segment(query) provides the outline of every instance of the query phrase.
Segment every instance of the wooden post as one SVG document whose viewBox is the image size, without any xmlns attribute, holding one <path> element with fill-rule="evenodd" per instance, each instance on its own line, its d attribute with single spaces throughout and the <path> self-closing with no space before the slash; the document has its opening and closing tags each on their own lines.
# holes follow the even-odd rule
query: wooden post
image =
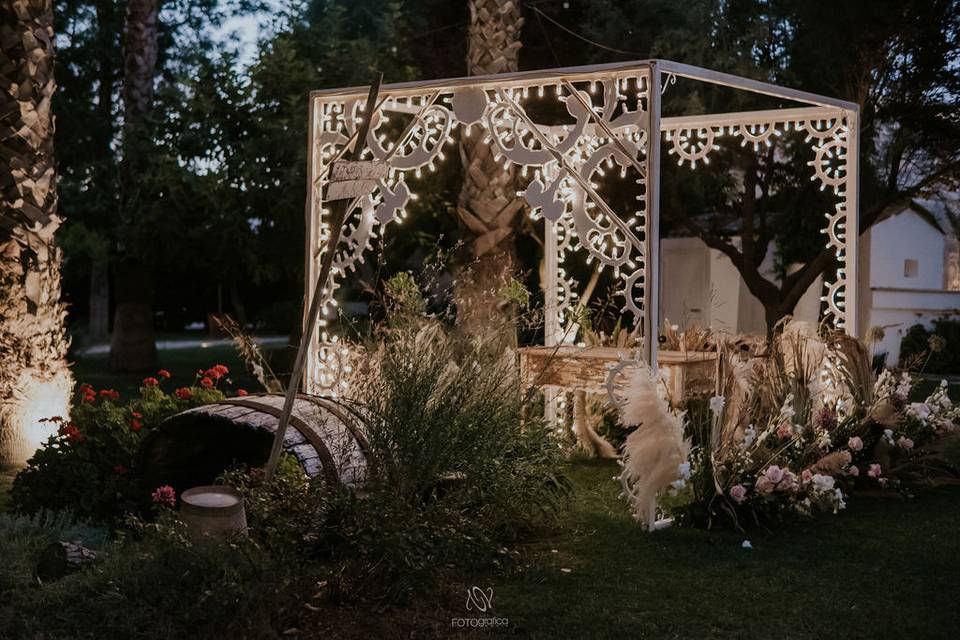
<svg viewBox="0 0 960 640">
<path fill-rule="evenodd" d="M 277 467 L 286 431 L 289 423 L 297 393 L 301 383 L 306 356 L 316 328 L 320 312 L 332 292 L 327 289 L 332 263 L 341 234 L 344 221 L 351 207 L 352 201 L 347 200 L 338 202 L 331 207 L 330 232 L 326 250 L 322 258 L 320 270 L 315 283 L 308 314 L 290 380 L 286 391 L 285 400 L 279 422 L 274 437 L 273 445 L 265 469 L 265 481 L 271 482 Z M 378 71 L 371 84 L 357 138 L 348 159 L 360 160 L 376 105 L 383 74 Z M 307 189 L 315 188 L 311 181 Z"/>
</svg>

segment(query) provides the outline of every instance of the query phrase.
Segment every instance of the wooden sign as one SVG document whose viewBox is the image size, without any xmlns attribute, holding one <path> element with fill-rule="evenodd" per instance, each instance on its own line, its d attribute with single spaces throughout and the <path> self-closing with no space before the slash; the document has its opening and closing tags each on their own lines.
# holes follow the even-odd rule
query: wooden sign
<svg viewBox="0 0 960 640">
<path fill-rule="evenodd" d="M 375 160 L 371 161 L 359 161 L 339 160 L 332 165 L 325 199 L 329 201 L 351 199 L 369 194 L 375 189 L 378 180 L 387 178 L 389 167 L 385 162 Z"/>
</svg>

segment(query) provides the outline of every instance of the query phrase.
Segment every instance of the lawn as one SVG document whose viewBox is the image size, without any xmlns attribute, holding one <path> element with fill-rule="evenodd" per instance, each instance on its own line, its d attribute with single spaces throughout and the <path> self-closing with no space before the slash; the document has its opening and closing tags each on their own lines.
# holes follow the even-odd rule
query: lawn
<svg viewBox="0 0 960 640">
<path fill-rule="evenodd" d="M 521 547 L 519 569 L 506 575 L 474 577 L 410 608 L 383 611 L 353 602 L 325 604 L 319 612 L 297 621 L 306 634 L 293 637 L 457 637 L 449 618 L 478 616 L 464 608 L 468 586 L 493 587 L 492 610 L 486 614 L 509 620 L 506 630 L 466 630 L 459 637 L 496 636 L 543 638 L 579 637 L 589 638 L 950 638 L 960 629 L 960 610 L 955 606 L 960 585 L 960 487 L 929 490 L 912 499 L 853 496 L 841 514 L 801 522 L 772 533 L 670 529 L 652 534 L 643 533 L 632 519 L 612 477 L 619 471 L 613 463 L 577 462 L 567 466 L 573 489 L 556 534 Z M 170 387 L 192 384 L 195 370 L 221 362 L 230 368 L 233 382 L 227 389 L 259 387 L 245 372 L 232 347 L 161 351 L 161 364 L 173 374 Z M 143 375 L 118 376 L 108 371 L 106 356 L 88 356 L 78 360 L 73 370 L 78 381 L 135 394 Z M 4 510 L 11 475 L 0 475 L 0 511 Z M 748 538 L 753 549 L 742 548 Z"/>
<path fill-rule="evenodd" d="M 960 626 L 960 611 L 956 606 L 960 577 L 960 487 L 930 491 L 912 500 L 853 496 L 846 511 L 769 534 L 710 533 L 691 529 L 672 529 L 649 535 L 639 530 L 618 498 L 619 485 L 611 480 L 617 469 L 613 464 L 583 463 L 570 466 L 575 489 L 560 535 L 532 546 L 531 566 L 516 577 L 480 585 L 494 587 L 494 615 L 509 618 L 512 635 L 536 638 L 580 637 L 599 638 L 954 638 Z M 747 537 L 754 548 L 740 546 Z"/>
<path fill-rule="evenodd" d="M 172 373 L 172 378 L 163 384 L 168 390 L 183 386 L 190 386 L 196 384 L 196 371 L 201 368 L 205 369 L 217 364 L 223 364 L 230 369 L 226 386 L 221 386 L 228 395 L 233 395 L 231 391 L 242 387 L 251 392 L 259 392 L 263 389 L 253 376 L 248 374 L 233 345 L 216 345 L 207 348 L 159 350 L 160 366 Z M 78 383 L 88 383 L 96 389 L 113 388 L 120 392 L 123 397 L 137 393 L 143 378 L 156 373 L 133 373 L 121 374 L 109 371 L 108 354 L 76 356 L 72 369 L 75 378 Z"/>
</svg>

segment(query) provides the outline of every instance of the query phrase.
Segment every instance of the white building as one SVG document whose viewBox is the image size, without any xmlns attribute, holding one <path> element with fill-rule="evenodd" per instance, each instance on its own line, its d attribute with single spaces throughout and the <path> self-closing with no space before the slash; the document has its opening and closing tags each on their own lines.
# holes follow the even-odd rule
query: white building
<svg viewBox="0 0 960 640">
<path fill-rule="evenodd" d="M 888 365 L 898 362 L 900 338 L 917 322 L 929 326 L 936 318 L 960 313 L 960 249 L 954 236 L 945 232 L 944 227 L 930 210 L 914 202 L 909 208 L 885 215 L 860 238 L 859 283 L 860 335 L 865 337 L 871 327 L 884 327 L 885 338 L 873 347 L 876 354 L 886 353 Z M 764 334 L 766 329 L 763 306 L 749 291 L 732 262 L 722 252 L 708 248 L 698 237 L 664 238 L 661 242 L 661 320 L 682 326 L 695 322 L 722 332 Z M 822 278 L 818 278 L 798 304 L 794 315 L 797 319 L 816 322 L 819 315 Z M 775 282 L 772 246 L 759 270 L 767 278 Z"/>
<path fill-rule="evenodd" d="M 751 293 L 730 259 L 720 251 L 710 248 L 697 237 L 662 238 L 660 250 L 661 262 L 661 322 L 686 326 L 693 323 L 721 332 L 733 334 L 753 333 L 763 335 L 767 332 L 763 306 Z M 818 278 L 797 305 L 794 316 L 801 320 L 816 322 L 819 314 L 822 278 Z M 777 281 L 773 267 L 773 249 L 771 246 L 759 270 L 770 281 Z M 732 243 L 739 246 L 739 238 L 732 238 Z"/>
<path fill-rule="evenodd" d="M 885 338 L 873 348 L 876 354 L 886 353 L 888 365 L 898 361 L 900 340 L 911 326 L 919 323 L 929 327 L 934 319 L 960 313 L 960 254 L 956 237 L 946 233 L 942 224 L 932 212 L 915 201 L 909 208 L 887 214 L 861 236 L 859 270 L 860 332 L 864 337 L 872 326 L 884 328 Z"/>
</svg>

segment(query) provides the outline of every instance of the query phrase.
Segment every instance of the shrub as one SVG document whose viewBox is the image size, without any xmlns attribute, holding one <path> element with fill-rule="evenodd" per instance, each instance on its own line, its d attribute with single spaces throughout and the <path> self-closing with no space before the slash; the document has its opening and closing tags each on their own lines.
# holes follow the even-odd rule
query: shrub
<svg viewBox="0 0 960 640">
<path fill-rule="evenodd" d="M 960 343 L 960 321 L 952 319 L 942 318 L 934 321 L 932 331 L 919 324 L 913 325 L 905 334 L 900 345 L 900 360 L 901 364 L 918 363 L 923 370 L 941 374 L 960 374 L 960 349 L 957 348 Z"/>
<path fill-rule="evenodd" d="M 0 618 L 4 621 L 0 637 L 29 638 L 167 639 L 172 638 L 271 638 L 279 636 L 280 622 L 294 614 L 292 609 L 302 607 L 299 595 L 306 591 L 305 578 L 292 571 L 285 571 L 252 541 L 241 537 L 224 544 L 194 543 L 184 535 L 183 526 L 164 514 L 153 524 L 137 523 L 135 537 L 102 546 L 94 567 L 41 586 L 25 571 L 0 594 Z M 40 532 L 34 530 L 31 535 L 39 540 Z"/>
<path fill-rule="evenodd" d="M 68 420 L 56 415 L 48 419 L 60 426 L 58 432 L 42 445 L 15 479 L 11 491 L 13 509 L 25 513 L 34 513 L 42 509 L 67 510 L 99 521 L 117 519 L 127 512 L 139 512 L 149 505 L 150 492 L 155 488 L 142 486 L 137 475 L 136 454 L 142 440 L 168 416 L 193 406 L 222 399 L 225 395 L 219 388 L 227 368 L 217 364 L 210 369 L 198 371 L 196 385 L 167 393 L 162 386 L 170 374 L 162 370 L 156 376 L 145 379 L 138 396 L 123 403 L 118 392 L 108 389 L 97 391 L 87 385 L 80 385 Z"/>
<path fill-rule="evenodd" d="M 359 582 L 381 588 L 379 595 L 391 599 L 433 583 L 441 566 L 452 563 L 462 567 L 490 560 L 500 545 L 551 521 L 561 496 L 560 450 L 541 419 L 525 417 L 515 358 L 505 348 L 511 337 L 509 331 L 492 331 L 473 340 L 459 339 L 441 321 L 418 316 L 424 307 L 407 280 L 387 289 L 402 293 L 385 305 L 391 315 L 384 327 L 366 342 L 346 399 L 364 419 L 369 446 L 368 459 L 370 475 L 362 496 L 341 497 L 340 508 L 331 512 L 330 528 L 338 532 Z"/>
</svg>

